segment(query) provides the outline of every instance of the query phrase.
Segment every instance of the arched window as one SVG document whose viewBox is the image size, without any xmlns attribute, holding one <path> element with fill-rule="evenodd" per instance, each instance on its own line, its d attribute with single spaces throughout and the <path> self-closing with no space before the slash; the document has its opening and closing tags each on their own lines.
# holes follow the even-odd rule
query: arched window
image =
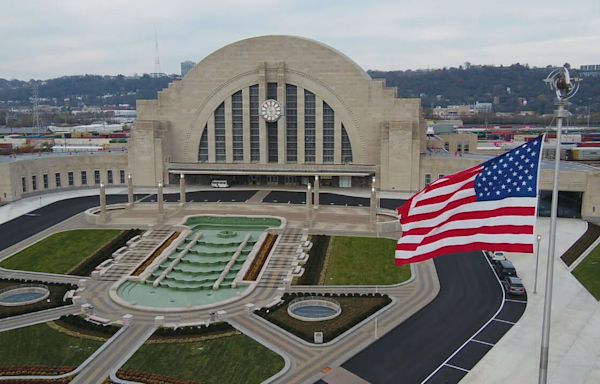
<svg viewBox="0 0 600 384">
<path fill-rule="evenodd" d="M 260 161 L 260 147 L 259 124 L 259 89 L 258 85 L 253 85 L 249 87 L 250 91 L 249 93 L 250 123 L 250 158 L 252 162 L 256 162 Z"/>
<path fill-rule="evenodd" d="M 208 162 L 208 147 L 207 132 L 208 128 L 206 124 L 203 131 L 203 132 L 201 136 L 199 150 L 199 161 L 202 162 Z"/>
<path fill-rule="evenodd" d="M 352 150 L 352 146 L 345 128 L 343 124 L 342 126 L 342 134 L 341 147 L 342 163 L 349 163 L 353 161 Z"/>
</svg>

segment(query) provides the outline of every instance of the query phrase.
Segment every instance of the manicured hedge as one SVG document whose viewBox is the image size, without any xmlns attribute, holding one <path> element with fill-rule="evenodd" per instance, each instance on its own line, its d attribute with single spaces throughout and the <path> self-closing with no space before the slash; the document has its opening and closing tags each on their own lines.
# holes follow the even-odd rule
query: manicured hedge
<svg viewBox="0 0 600 384">
<path fill-rule="evenodd" d="M 201 326 L 192 326 L 176 328 L 158 328 L 151 337 L 150 340 L 157 340 L 175 338 L 196 337 L 213 335 L 235 331 L 235 328 L 225 322 L 211 323 L 209 327 Z"/>
<path fill-rule="evenodd" d="M 126 242 L 135 236 L 141 234 L 143 231 L 139 229 L 132 229 L 124 231 L 107 244 L 96 251 L 93 255 L 89 257 L 71 271 L 70 270 L 69 274 L 81 276 L 89 276 L 99 264 L 111 257 L 114 252 L 120 248 L 126 245 Z"/>
<path fill-rule="evenodd" d="M 112 325 L 106 325 L 106 326 L 93 323 L 86 320 L 82 317 L 75 315 L 66 315 L 68 316 L 63 316 L 59 319 L 55 321 L 58 325 L 74 332 L 98 337 L 109 338 L 115 334 L 119 329 L 119 327 Z"/>
</svg>

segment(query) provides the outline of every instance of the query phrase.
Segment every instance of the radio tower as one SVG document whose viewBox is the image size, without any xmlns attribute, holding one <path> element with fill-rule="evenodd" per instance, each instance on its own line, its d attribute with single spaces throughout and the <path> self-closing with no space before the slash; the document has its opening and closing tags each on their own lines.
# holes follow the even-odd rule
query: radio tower
<svg viewBox="0 0 600 384">
<path fill-rule="evenodd" d="M 36 131 L 36 136 L 39 136 L 41 131 L 41 123 L 39 109 L 39 99 L 38 86 L 36 82 L 33 82 L 32 87 L 33 121 L 33 126 L 35 133 Z"/>
<path fill-rule="evenodd" d="M 157 78 L 161 76 L 161 70 L 159 54 L 159 50 L 157 34 L 156 29 L 155 31 L 155 65 L 153 77 Z"/>
</svg>

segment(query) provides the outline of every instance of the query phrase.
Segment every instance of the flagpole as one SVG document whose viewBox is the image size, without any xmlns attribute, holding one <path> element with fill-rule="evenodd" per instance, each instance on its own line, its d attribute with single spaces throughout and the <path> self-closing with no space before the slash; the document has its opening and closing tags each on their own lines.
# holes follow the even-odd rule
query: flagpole
<svg viewBox="0 0 600 384">
<path fill-rule="evenodd" d="M 548 377 L 549 346 L 550 338 L 551 310 L 553 286 L 553 278 L 555 258 L 556 229 L 557 223 L 558 189 L 562 122 L 564 118 L 568 117 L 568 113 L 565 109 L 565 105 L 568 99 L 575 95 L 578 90 L 580 79 L 571 79 L 567 64 L 561 68 L 552 71 L 545 80 L 556 93 L 558 101 L 558 110 L 556 111 L 557 125 L 557 130 L 555 154 L 553 188 L 552 192 L 551 215 L 547 268 L 542 331 L 538 384 L 546 384 Z"/>
<path fill-rule="evenodd" d="M 552 195 L 550 231 L 547 265 L 546 283 L 544 305 L 544 311 L 542 329 L 542 335 L 540 361 L 539 376 L 538 384 L 547 384 L 550 330 L 553 278 L 555 255 L 556 230 L 557 220 L 558 192 L 559 171 L 562 121 L 565 116 L 564 101 L 559 99 L 558 103 L 557 120 L 557 131 L 555 155 L 554 174 Z"/>
</svg>

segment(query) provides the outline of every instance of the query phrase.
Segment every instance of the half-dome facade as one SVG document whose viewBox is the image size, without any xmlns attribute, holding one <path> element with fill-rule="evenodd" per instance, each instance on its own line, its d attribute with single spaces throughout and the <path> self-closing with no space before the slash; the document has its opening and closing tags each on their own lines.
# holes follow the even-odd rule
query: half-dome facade
<svg viewBox="0 0 600 384">
<path fill-rule="evenodd" d="M 212 178 L 226 179 L 235 184 L 305 184 L 309 177 L 319 176 L 323 184 L 341 187 L 369 185 L 372 176 L 377 176 L 379 188 L 391 190 L 417 190 L 421 184 L 419 173 L 421 155 L 425 149 L 425 124 L 422 118 L 419 99 L 399 99 L 394 88 L 387 88 L 382 81 L 372 80 L 365 71 L 343 54 L 323 44 L 303 38 L 287 36 L 265 36 L 243 40 L 224 47 L 211 54 L 195 66 L 183 79 L 172 84 L 158 95 L 158 99 L 138 101 L 138 118 L 132 130 L 129 152 L 129 167 L 136 185 L 148 186 L 175 181 L 183 173 L 189 183 L 207 184 Z"/>
</svg>

